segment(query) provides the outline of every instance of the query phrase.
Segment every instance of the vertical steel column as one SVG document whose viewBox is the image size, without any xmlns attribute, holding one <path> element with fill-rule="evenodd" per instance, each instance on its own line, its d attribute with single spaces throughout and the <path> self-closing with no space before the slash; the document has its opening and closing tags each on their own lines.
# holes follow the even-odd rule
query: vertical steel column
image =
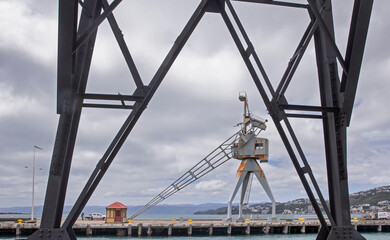
<svg viewBox="0 0 390 240">
<path fill-rule="evenodd" d="M 373 4 L 373 0 L 355 0 L 352 16 L 351 24 L 350 29 L 345 57 L 346 66 L 348 70 L 348 74 L 344 73 L 342 79 L 341 83 L 340 90 L 344 95 L 344 102 L 342 110 L 346 115 L 346 125 L 349 126 L 354 103 L 363 57 L 366 40 L 370 21 Z"/>
<path fill-rule="evenodd" d="M 334 107 L 339 110 L 338 78 L 336 58 L 329 46 L 325 35 L 321 28 L 318 28 L 314 35 L 316 56 L 317 60 L 318 74 L 320 88 L 321 104 L 322 107 Z M 342 205 L 340 194 L 340 187 L 338 179 L 339 178 L 338 153 L 339 152 L 336 139 L 336 134 L 341 137 L 340 133 L 336 133 L 336 123 L 335 121 L 339 114 L 339 113 L 328 112 L 323 114 L 323 128 L 325 143 L 326 160 L 327 164 L 329 196 L 330 200 L 330 208 L 332 215 L 335 219 L 336 224 L 342 224 L 342 212 L 345 205 Z M 329 30 L 334 34 L 333 27 L 333 21 L 331 11 L 331 2 L 327 1 L 325 8 L 323 11 L 322 16 Z M 343 158 L 343 146 L 339 146 L 342 154 L 340 157 Z M 322 4 L 317 1 L 318 6 L 322 6 Z"/>
<path fill-rule="evenodd" d="M 148 86 L 145 90 L 145 94 L 144 98 L 141 102 L 137 102 L 134 106 L 134 110 L 130 114 L 121 128 L 113 140 L 103 156 L 99 161 L 95 169 L 89 179 L 71 211 L 64 223 L 63 227 L 67 229 L 71 228 L 94 191 L 103 177 L 106 171 L 112 162 L 143 112 L 152 98 L 157 89 L 183 47 L 189 38 L 204 14 L 207 3 L 207 0 L 203 0 L 199 5 L 168 54 L 161 65 Z"/>
<path fill-rule="evenodd" d="M 237 16 L 235 16 L 234 12 L 229 0 L 226 1 L 239 27 L 241 32 L 244 36 L 248 49 L 245 49 L 236 31 L 225 10 L 221 7 L 220 12 L 225 23 L 242 57 L 263 100 L 270 114 L 279 133 L 299 176 L 304 187 L 320 221 L 322 226 L 322 232 L 327 235 L 328 233 L 327 224 L 313 192 L 305 175 L 308 174 L 316 190 L 321 202 L 325 203 L 314 177 L 310 167 L 305 158 L 297 141 L 293 141 L 298 150 L 301 158 L 305 166 L 301 166 L 295 153 L 292 145 L 289 140 L 286 132 L 281 123 L 282 119 L 286 124 L 289 127 L 289 122 L 283 110 L 280 110 L 276 102 L 270 100 L 265 89 L 262 84 L 250 59 L 251 54 L 259 68 L 261 68 L 261 64 L 258 59 L 257 55 L 242 26 L 239 22 Z M 273 96 L 275 92 L 272 87 L 264 70 L 261 72 L 268 87 Z M 291 138 L 296 139 L 294 132 L 289 128 L 288 133 L 290 134 Z M 328 212 L 326 204 L 323 204 L 324 211 Z M 330 216 L 330 221 L 333 222 L 333 220 Z"/>
<path fill-rule="evenodd" d="M 321 16 L 325 24 L 326 29 L 322 28 L 318 28 L 314 35 L 320 91 L 321 103 L 321 107 L 332 107 L 338 110 L 334 112 L 323 112 L 323 127 L 325 147 L 328 181 L 329 201 L 331 213 L 335 221 L 335 226 L 333 226 L 327 239 L 333 239 L 337 237 L 344 239 L 350 238 L 353 239 L 364 239 L 351 225 L 349 195 L 348 184 L 346 138 L 346 128 L 345 113 L 341 111 L 344 99 L 340 92 L 340 81 L 338 74 L 336 55 L 335 49 L 331 45 L 334 40 L 334 31 L 331 1 L 313 0 L 309 0 L 313 12 L 318 11 L 317 9 L 323 9 Z M 327 32 L 331 34 L 332 39 L 326 36 Z"/>
<path fill-rule="evenodd" d="M 40 228 L 40 234 L 38 231 L 29 238 L 32 239 L 40 237 L 42 240 L 42 230 L 49 238 L 50 234 L 60 227 L 68 181 L 73 152 L 80 118 L 83 100 L 79 95 L 85 92 L 96 35 L 96 31 L 92 34 L 87 43 L 83 44 L 74 54 L 74 45 L 77 34 L 77 1 L 59 0 L 59 37 L 58 60 L 58 111 L 61 115 L 60 116 L 52 159 L 42 218 Z M 84 2 L 85 10 L 82 11 L 78 32 L 82 32 L 86 30 L 93 21 L 95 16 L 99 15 L 101 8 L 100 1 L 94 0 L 88 0 Z"/>
</svg>

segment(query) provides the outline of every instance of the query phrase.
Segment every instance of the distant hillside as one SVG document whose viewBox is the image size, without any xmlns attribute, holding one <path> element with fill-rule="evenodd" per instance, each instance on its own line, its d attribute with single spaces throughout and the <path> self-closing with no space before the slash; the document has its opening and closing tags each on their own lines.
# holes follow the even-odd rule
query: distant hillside
<svg viewBox="0 0 390 240">
<path fill-rule="evenodd" d="M 376 205 L 378 202 L 383 201 L 390 201 L 390 186 L 381 186 L 383 187 L 379 187 L 365 191 L 361 191 L 356 193 L 350 194 L 350 200 L 351 206 L 359 205 L 364 204 Z"/>
<path fill-rule="evenodd" d="M 175 214 L 180 215 L 203 214 L 226 214 L 227 210 L 226 203 L 208 203 L 204 204 L 193 205 L 189 204 L 179 204 L 175 205 L 161 204 L 154 207 L 149 210 L 142 215 L 161 214 Z M 385 201 L 390 201 L 390 186 L 382 186 L 370 190 L 357 192 L 350 195 L 351 206 L 357 206 L 363 204 L 377 205 L 378 202 Z M 281 213 L 285 210 L 304 212 L 310 213 L 313 209 L 309 200 L 302 198 L 282 203 L 277 203 L 276 213 Z M 248 206 L 244 209 L 244 213 L 263 214 L 270 213 L 271 209 L 271 203 L 261 203 L 259 204 L 255 204 Z M 0 206 L 0 213 L 23 213 L 27 214 L 31 213 L 31 207 L 17 207 L 1 208 Z M 86 215 L 94 212 L 99 213 L 105 213 L 105 206 L 86 206 L 83 211 Z M 141 205 L 136 206 L 132 205 L 128 205 L 128 214 L 130 215 L 142 207 Z M 42 212 L 42 206 L 37 206 L 33 209 L 37 216 L 40 216 Z M 72 206 L 65 206 L 64 211 L 65 215 L 70 212 Z M 238 213 L 238 207 L 236 203 L 232 208 L 233 214 Z"/>
<path fill-rule="evenodd" d="M 357 193 L 350 194 L 350 198 L 351 206 L 356 206 L 364 204 L 376 205 L 382 201 L 390 201 L 390 186 L 383 186 L 372 189 L 366 191 L 362 191 Z M 313 213 L 313 209 L 309 199 L 302 198 L 282 203 L 277 203 L 276 212 L 278 214 L 282 213 L 286 210 L 291 211 L 292 213 L 296 212 L 307 213 Z M 242 210 L 246 214 L 269 214 L 271 210 L 270 203 L 263 203 L 259 204 L 254 204 L 246 207 Z M 198 211 L 193 214 L 216 214 L 220 215 L 227 214 L 227 207 L 225 206 L 220 208 L 210 209 L 203 211 Z M 232 207 L 232 213 L 237 215 L 238 211 L 238 205 Z"/>
<path fill-rule="evenodd" d="M 271 203 L 261 203 L 259 204 L 254 204 L 243 208 L 243 213 L 246 214 L 266 214 L 270 213 L 271 209 Z M 193 214 L 198 215 L 226 215 L 227 213 L 227 209 L 226 205 L 223 207 L 218 208 L 214 209 L 210 209 L 205 211 L 198 211 L 193 213 Z M 236 204 L 232 206 L 232 214 L 238 214 L 239 212 L 238 204 Z M 276 214 L 282 213 L 283 210 L 281 210 L 277 208 Z M 278 206 L 281 203 L 277 203 Z"/>
<path fill-rule="evenodd" d="M 227 205 L 223 203 L 206 203 L 204 204 L 199 204 L 195 205 L 189 204 L 182 204 L 170 205 L 164 204 L 158 205 L 150 209 L 142 215 L 159 214 L 171 214 L 190 215 L 197 211 L 203 211 L 208 209 L 217 208 Z M 0 206 L 0 213 L 18 213 L 31 214 L 31 207 L 15 207 L 1 208 Z M 101 213 L 105 214 L 106 211 L 105 206 L 86 206 L 83 211 L 85 214 L 94 213 Z M 144 206 L 138 205 L 136 206 L 132 205 L 128 205 L 128 213 L 129 215 L 135 212 Z M 34 209 L 36 216 L 40 216 L 42 213 L 43 206 L 36 206 Z M 64 214 L 69 213 L 72 207 L 70 206 L 64 206 Z"/>
<path fill-rule="evenodd" d="M 207 203 L 205 204 L 200 204 L 196 205 L 190 204 L 185 204 L 169 205 L 165 204 L 157 205 L 150 209 L 142 215 L 153 214 L 173 214 L 190 215 L 197 211 L 204 211 L 208 209 L 217 208 L 227 205 L 223 203 Z M 128 210 L 129 215 L 130 214 L 134 213 L 138 210 L 144 206 L 130 206 Z"/>
</svg>

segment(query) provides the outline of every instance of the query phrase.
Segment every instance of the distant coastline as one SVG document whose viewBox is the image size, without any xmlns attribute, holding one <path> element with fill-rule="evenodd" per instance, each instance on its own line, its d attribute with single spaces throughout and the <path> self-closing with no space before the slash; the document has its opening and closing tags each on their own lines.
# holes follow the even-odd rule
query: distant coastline
<svg viewBox="0 0 390 240">
<path fill-rule="evenodd" d="M 382 186 L 371 189 L 350 194 L 351 214 L 357 214 L 369 212 L 390 212 L 390 186 Z M 227 210 L 226 203 L 205 203 L 201 204 L 177 204 L 173 205 L 165 204 L 160 204 L 152 208 L 145 213 L 145 215 L 162 215 L 179 216 L 202 215 L 225 215 Z M 314 214 L 314 212 L 309 199 L 303 198 L 285 202 L 278 202 L 276 209 L 278 214 L 296 214 L 300 215 L 305 214 Z M 270 203 L 265 202 L 261 203 L 252 203 L 246 206 L 245 207 L 244 214 L 266 215 L 270 213 Z M 31 206 L 26 206 L 22 207 L 0 207 L 0 214 L 3 218 L 4 215 L 26 215 L 31 214 Z M 86 206 L 83 210 L 83 214 L 96 213 L 100 213 L 105 214 L 106 211 L 105 206 Z M 128 217 L 142 207 L 142 205 L 127 205 L 128 209 Z M 40 217 L 44 206 L 35 206 L 34 209 L 35 217 Z M 72 208 L 72 206 L 65 206 L 63 214 L 66 216 Z M 236 202 L 233 206 L 233 214 L 238 213 L 238 205 Z"/>
<path fill-rule="evenodd" d="M 0 215 L 17 214 L 15 215 L 26 214 L 30 214 L 28 213 L 13 212 L 0 212 Z"/>
</svg>

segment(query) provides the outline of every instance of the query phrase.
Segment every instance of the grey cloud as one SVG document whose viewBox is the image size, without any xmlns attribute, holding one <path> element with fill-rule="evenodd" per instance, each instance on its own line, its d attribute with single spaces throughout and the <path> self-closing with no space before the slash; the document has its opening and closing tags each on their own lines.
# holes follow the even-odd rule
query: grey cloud
<svg viewBox="0 0 390 240">
<path fill-rule="evenodd" d="M 233 125 L 241 121 L 242 106 L 237 97 L 239 91 L 246 90 L 248 94 L 251 110 L 258 115 L 268 117 L 264 105 L 226 28 L 217 14 L 207 14 L 200 23 L 127 140 L 91 199 L 90 204 L 106 204 L 108 198 L 139 205 L 146 202 L 206 155 L 237 130 Z M 56 64 L 52 58 L 52 46 L 48 48 L 43 57 L 35 56 L 31 49 L 7 47 L 0 48 L 0 85 L 12 93 L 6 100 L 10 103 L 20 101 L 29 103 L 25 108 L 19 107 L 6 116 L 0 112 L 0 149 L 2 153 L 0 172 L 0 180 L 11 184 L 0 184 L 1 199 L 0 206 L 28 205 L 30 178 L 23 165 L 31 164 L 32 147 L 35 143 L 45 149 L 39 153 L 39 163 L 47 170 L 40 176 L 38 202 L 42 203 L 58 117 L 55 113 Z M 350 188 L 360 190 L 376 184 L 386 184 L 387 179 L 380 180 L 371 176 L 386 174 L 381 166 L 387 163 L 389 143 L 389 114 L 387 110 L 385 97 L 389 87 L 387 83 L 389 54 L 385 36 L 389 21 L 385 11 L 390 3 L 377 1 L 374 8 L 352 124 L 349 130 Z M 145 83 L 149 82 L 198 3 L 194 1 L 139 1 L 125 1 L 115 12 L 137 66 Z M 235 2 L 235 6 L 273 82 L 278 81 L 308 22 L 305 11 L 284 9 L 277 12 L 275 7 L 267 7 Z M 72 204 L 95 166 L 128 114 L 124 111 L 84 109 L 79 130 L 69 184 L 67 204 Z M 106 23 L 99 32 L 87 91 L 131 94 L 134 90 L 134 84 Z M 262 165 L 277 200 L 282 201 L 305 196 L 303 189 L 276 130 L 270 121 L 267 131 L 262 134 L 271 140 L 270 163 Z M 197 183 L 204 187 L 209 183 L 223 183 L 226 189 L 216 196 L 210 196 L 207 191 L 196 190 L 196 185 L 190 186 L 166 203 L 226 202 L 233 188 L 238 161 L 230 161 Z M 326 193 L 326 178 L 322 138 L 322 128 L 319 122 L 301 120 L 292 122 L 322 188 Z M 286 95 L 290 103 L 319 104 L 313 49 L 311 45 Z M 337 38 L 343 52 L 345 47 L 351 3 L 334 2 Z M 33 21 L 51 20 L 56 22 L 57 4 L 50 0 L 45 8 L 38 8 L 32 1 L 26 0 L 21 3 L 33 13 L 41 15 Z M 257 191 L 252 197 L 253 201 L 267 201 L 267 197 L 257 185 Z M 50 42 L 57 42 L 49 33 Z M 21 185 L 20 191 L 13 191 Z M 363 182 L 361 176 L 369 180 Z M 372 171 L 366 166 L 373 166 Z M 54 27 L 49 24 L 43 26 Z"/>
</svg>

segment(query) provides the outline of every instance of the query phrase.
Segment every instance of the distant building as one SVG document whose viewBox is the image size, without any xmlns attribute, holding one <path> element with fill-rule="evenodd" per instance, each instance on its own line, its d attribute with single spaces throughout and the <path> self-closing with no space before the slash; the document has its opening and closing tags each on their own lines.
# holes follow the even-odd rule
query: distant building
<svg viewBox="0 0 390 240">
<path fill-rule="evenodd" d="M 262 210 L 261 209 L 261 214 L 268 214 L 269 213 L 269 209 L 267 208 Z"/>
<path fill-rule="evenodd" d="M 127 221 L 127 206 L 119 202 L 116 202 L 106 207 L 106 223 L 123 223 Z"/>
<path fill-rule="evenodd" d="M 292 211 L 287 209 L 285 209 L 282 214 L 292 214 Z"/>
<path fill-rule="evenodd" d="M 312 205 L 309 205 L 307 209 L 307 213 L 309 213 L 309 214 L 314 212 L 314 209 Z"/>
</svg>

